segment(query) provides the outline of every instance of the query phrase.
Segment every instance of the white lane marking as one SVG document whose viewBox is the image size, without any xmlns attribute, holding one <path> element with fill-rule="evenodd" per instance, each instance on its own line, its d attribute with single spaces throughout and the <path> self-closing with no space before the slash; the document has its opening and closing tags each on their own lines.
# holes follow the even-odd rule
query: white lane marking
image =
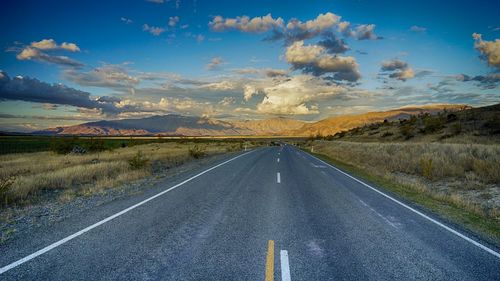
<svg viewBox="0 0 500 281">
<path fill-rule="evenodd" d="M 328 175 L 323 171 L 321 171 L 322 174 L 326 176 Z"/>
<path fill-rule="evenodd" d="M 189 182 L 198 177 L 232 161 L 255 151 L 253 150 L 235 157 L 221 163 L 195 175 L 173 186 L 134 205 L 123 210 L 100 221 L 79 231 L 43 248 L 31 254 L 12 263 L 0 268 L 0 274 L 2 274 L 9 270 L 14 268 L 43 254 L 73 239 L 95 228 L 120 216 L 150 201 Z"/>
<path fill-rule="evenodd" d="M 277 172 L 277 183 L 281 183 L 281 181 L 280 172 Z"/>
<path fill-rule="evenodd" d="M 386 223 L 393 227 L 397 229 L 399 228 L 399 225 L 397 225 L 378 212 L 373 208 L 363 201 L 364 200 L 359 199 L 359 200 L 362 204 L 373 212 L 378 216 L 383 219 Z"/>
<path fill-rule="evenodd" d="M 430 217 L 400 201 L 386 194 L 356 178 L 348 174 L 326 162 L 312 155 L 308 154 L 307 155 L 321 162 L 348 177 L 389 199 L 407 209 L 413 212 L 435 224 L 439 226 L 461 238 L 472 244 L 493 255 L 500 259 L 500 253 L 499 253 L 488 247 L 483 245 L 476 241 L 447 226 L 440 222 Z"/>
<path fill-rule="evenodd" d="M 281 280 L 284 281 L 291 281 L 290 273 L 289 264 L 288 252 L 286 250 L 282 250 L 280 251 L 281 269 Z"/>
<path fill-rule="evenodd" d="M 277 158 L 277 162 L 279 163 L 280 162 L 280 158 Z"/>
</svg>

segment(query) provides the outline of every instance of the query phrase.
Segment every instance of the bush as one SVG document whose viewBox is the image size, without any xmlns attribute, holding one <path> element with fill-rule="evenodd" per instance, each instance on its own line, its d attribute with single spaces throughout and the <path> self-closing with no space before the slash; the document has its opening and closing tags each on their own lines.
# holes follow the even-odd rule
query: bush
<svg viewBox="0 0 500 281">
<path fill-rule="evenodd" d="M 400 129 L 400 133 L 404 136 L 405 140 L 407 140 L 413 137 L 414 135 L 413 133 L 414 127 L 410 125 L 403 125 L 398 129 Z"/>
<path fill-rule="evenodd" d="M 433 162 L 432 158 L 421 158 L 420 161 L 420 167 L 422 172 L 422 176 L 423 176 L 428 179 L 432 179 Z"/>
<path fill-rule="evenodd" d="M 132 170 L 136 170 L 144 168 L 147 164 L 149 160 L 145 158 L 144 157 L 141 151 L 137 151 L 137 153 L 133 158 L 128 161 L 129 165 Z"/>
<path fill-rule="evenodd" d="M 3 204 L 7 205 L 8 198 L 7 194 L 10 188 L 16 179 L 15 176 L 5 176 L 0 178 L 0 205 Z"/>
<path fill-rule="evenodd" d="M 189 149 L 189 155 L 192 157 L 196 159 L 200 158 L 206 155 L 206 153 L 205 149 L 200 148 L 198 145 L 195 145 L 195 146 Z"/>
<path fill-rule="evenodd" d="M 423 132 L 426 133 L 432 133 L 444 128 L 445 120 L 438 116 L 439 117 L 426 117 L 424 120 L 424 127 Z"/>
<path fill-rule="evenodd" d="M 50 149 L 55 152 L 59 154 L 66 154 L 70 153 L 77 144 L 78 138 L 75 137 L 71 138 L 59 137 L 61 138 L 55 138 L 51 140 L 51 142 Z"/>
<path fill-rule="evenodd" d="M 385 132 L 380 136 L 384 137 L 388 137 L 394 135 L 392 132 Z"/>
<path fill-rule="evenodd" d="M 100 152 L 106 150 L 105 144 L 103 139 L 99 138 L 91 138 L 87 146 L 87 149 L 92 152 Z"/>
</svg>

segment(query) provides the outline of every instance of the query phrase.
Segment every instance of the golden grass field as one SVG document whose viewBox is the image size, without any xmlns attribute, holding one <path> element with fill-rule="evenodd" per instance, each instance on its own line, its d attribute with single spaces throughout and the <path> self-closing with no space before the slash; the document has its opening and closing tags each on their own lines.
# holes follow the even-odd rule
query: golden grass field
<svg viewBox="0 0 500 281">
<path fill-rule="evenodd" d="M 369 174 L 382 177 L 405 187 L 410 188 L 440 200 L 454 204 L 483 216 L 492 218 L 498 221 L 500 217 L 500 145 L 496 144 L 487 145 L 481 144 L 435 143 L 372 143 L 333 141 L 315 141 L 310 144 L 314 146 L 314 152 L 325 155 L 333 159 L 352 166 L 358 167 Z"/>
<path fill-rule="evenodd" d="M 172 142 L 155 143 L 122 148 L 97 153 L 71 154 L 62 155 L 51 152 L 43 152 L 0 155 L 0 187 L 2 194 L 2 205 L 14 203 L 27 203 L 42 191 L 60 189 L 65 190 L 60 197 L 61 200 L 69 200 L 78 195 L 89 195 L 100 191 L 106 188 L 112 187 L 145 177 L 152 173 L 151 166 L 158 165 L 164 168 L 177 166 L 192 159 L 211 154 L 233 151 L 242 149 L 240 143 L 231 142 L 210 142 L 200 143 L 184 142 L 180 143 Z"/>
</svg>

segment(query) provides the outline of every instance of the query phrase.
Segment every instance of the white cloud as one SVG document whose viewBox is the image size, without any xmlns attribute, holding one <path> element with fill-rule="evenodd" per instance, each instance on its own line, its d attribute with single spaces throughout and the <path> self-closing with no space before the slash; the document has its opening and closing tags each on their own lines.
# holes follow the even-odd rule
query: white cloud
<svg viewBox="0 0 500 281">
<path fill-rule="evenodd" d="M 500 68 L 500 39 L 495 39 L 495 41 L 486 41 L 482 39 L 482 35 L 477 33 L 473 33 L 473 37 L 475 41 L 474 47 L 476 48 L 487 61 L 489 65 L 495 67 Z"/>
<path fill-rule="evenodd" d="M 385 73 L 388 73 L 390 78 L 396 79 L 401 81 L 405 81 L 407 80 L 415 77 L 415 73 L 412 68 L 408 65 L 408 63 L 397 59 L 393 59 L 395 60 L 383 61 L 381 67 L 381 71 Z"/>
<path fill-rule="evenodd" d="M 150 33 L 155 36 L 158 36 L 162 33 L 166 31 L 165 29 L 161 27 L 149 26 L 148 24 L 144 24 L 143 27 L 143 31 L 149 32 Z"/>
<path fill-rule="evenodd" d="M 64 42 L 60 45 L 59 45 L 52 39 L 44 39 L 42 40 L 33 42 L 29 45 L 32 47 L 41 50 L 54 50 L 59 49 L 66 50 L 72 52 L 80 52 L 80 48 L 76 45 L 77 44 Z"/>
<path fill-rule="evenodd" d="M 349 56 L 345 57 L 328 54 L 326 50 L 323 46 L 315 45 L 304 45 L 304 41 L 297 41 L 287 48 L 285 55 L 286 61 L 291 64 L 295 69 L 299 69 L 306 73 L 311 73 L 315 75 L 332 74 L 335 80 L 342 80 L 354 82 L 360 79 L 361 75 L 359 71 L 359 67 L 354 57 Z"/>
<path fill-rule="evenodd" d="M 244 32 L 256 33 L 265 32 L 274 29 L 283 27 L 284 23 L 282 18 L 278 18 L 274 19 L 271 14 L 264 16 L 251 18 L 247 16 L 243 16 L 234 18 L 224 18 L 221 16 L 216 16 L 209 23 L 210 29 L 217 32 L 221 32 L 229 30 L 238 30 Z"/>
<path fill-rule="evenodd" d="M 177 16 L 173 16 L 175 17 L 169 17 L 168 25 L 171 27 L 175 27 L 179 21 L 181 19 Z"/>
<path fill-rule="evenodd" d="M 126 24 L 130 24 L 134 22 L 130 19 L 129 18 L 121 17 L 120 20 Z"/>
<path fill-rule="evenodd" d="M 319 114 L 319 109 L 317 103 L 323 99 L 327 99 L 339 94 L 346 90 L 343 87 L 329 83 L 328 81 L 322 78 L 309 75 L 299 75 L 277 81 L 270 85 L 262 87 L 258 89 L 251 85 L 245 88 L 244 99 L 248 100 L 254 95 L 261 92 L 264 96 L 261 102 L 257 104 L 257 112 L 262 114 L 283 115 L 298 115 Z"/>
<path fill-rule="evenodd" d="M 220 69 L 221 66 L 224 62 L 222 58 L 220 57 L 213 57 L 210 62 L 206 65 L 206 68 L 209 70 L 216 70 Z"/>
<path fill-rule="evenodd" d="M 410 31 L 416 32 L 419 33 L 426 32 L 427 28 L 419 26 L 414 25 L 410 27 Z"/>
</svg>

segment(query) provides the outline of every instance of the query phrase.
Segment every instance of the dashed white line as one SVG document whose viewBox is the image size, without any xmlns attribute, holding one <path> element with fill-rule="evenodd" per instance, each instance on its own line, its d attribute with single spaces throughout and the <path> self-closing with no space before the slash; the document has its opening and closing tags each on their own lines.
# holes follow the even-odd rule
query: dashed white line
<svg viewBox="0 0 500 281">
<path fill-rule="evenodd" d="M 12 263 L 0 268 L 0 274 L 2 274 L 9 270 L 14 268 L 39 256 L 69 241 L 95 228 L 120 216 L 148 202 L 189 182 L 198 177 L 232 161 L 253 152 L 253 150 L 230 159 L 212 167 L 197 174 L 167 189 L 138 203 L 119 212 L 100 221 L 77 232 L 64 238 L 45 247 L 31 254 Z"/>
<path fill-rule="evenodd" d="M 457 231 L 434 219 L 417 210 L 398 200 L 373 187 L 354 177 L 348 174 L 328 163 L 314 156 L 307 154 L 308 156 L 313 158 L 337 171 L 370 189 L 376 192 L 390 200 L 411 211 L 429 221 L 439 226 L 457 236 L 487 252 L 499 258 L 500 258 L 500 253 L 499 253 L 464 235 Z"/>
<path fill-rule="evenodd" d="M 279 163 L 280 162 L 280 158 L 277 158 L 277 162 Z"/>
<path fill-rule="evenodd" d="M 284 281 L 291 281 L 290 271 L 289 264 L 288 252 L 286 250 L 282 250 L 280 251 L 281 269 L 281 280 Z"/>
<path fill-rule="evenodd" d="M 281 183 L 281 181 L 280 172 L 277 172 L 277 183 Z"/>
</svg>

